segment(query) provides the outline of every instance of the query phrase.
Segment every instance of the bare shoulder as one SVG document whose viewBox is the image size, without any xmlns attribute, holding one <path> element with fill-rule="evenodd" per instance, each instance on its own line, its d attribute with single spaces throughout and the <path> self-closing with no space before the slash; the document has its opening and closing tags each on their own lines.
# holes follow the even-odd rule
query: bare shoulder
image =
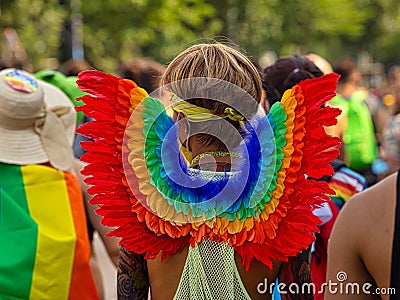
<svg viewBox="0 0 400 300">
<path fill-rule="evenodd" d="M 390 272 L 394 226 L 394 219 L 396 208 L 396 188 L 397 174 L 393 174 L 372 187 L 353 196 L 340 212 L 333 229 L 329 243 L 328 252 L 328 279 L 335 280 L 338 272 L 346 272 L 349 281 L 361 283 L 366 282 L 370 282 L 379 287 L 388 287 L 390 279 Z M 335 295 L 327 295 L 326 299 L 336 299 Z M 346 298 L 343 294 L 340 299 Z"/>
<path fill-rule="evenodd" d="M 383 224 L 382 220 L 388 220 L 387 218 L 394 215 L 393 214 L 396 204 L 396 189 L 397 173 L 394 173 L 371 187 L 353 196 L 343 208 L 340 213 L 337 222 L 338 222 L 338 226 L 343 223 L 348 224 L 362 224 L 368 228 L 372 227 L 376 228 Z M 352 226 L 354 227 L 359 229 L 359 226 Z"/>
<path fill-rule="evenodd" d="M 373 186 L 353 196 L 350 200 L 348 204 L 352 203 L 352 205 L 362 205 L 356 202 L 360 199 L 364 201 L 368 201 L 372 205 L 378 205 L 382 203 L 388 204 L 389 202 L 393 202 L 393 197 L 396 193 L 397 172 L 390 175 L 379 182 Z M 345 209 L 346 211 L 346 206 Z"/>
<path fill-rule="evenodd" d="M 344 242 L 349 247 L 354 247 L 358 251 L 365 249 L 366 241 L 370 242 L 373 237 L 375 240 L 386 244 L 392 235 L 393 231 L 394 217 L 396 205 L 396 189 L 397 173 L 391 175 L 379 182 L 375 185 L 355 195 L 348 201 L 340 212 L 335 224 L 332 237 L 340 242 Z"/>
</svg>

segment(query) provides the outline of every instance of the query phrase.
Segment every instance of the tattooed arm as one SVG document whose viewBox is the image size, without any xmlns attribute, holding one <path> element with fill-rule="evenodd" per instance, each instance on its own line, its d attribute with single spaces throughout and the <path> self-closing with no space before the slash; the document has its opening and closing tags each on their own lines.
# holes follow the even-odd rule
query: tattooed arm
<svg viewBox="0 0 400 300">
<path fill-rule="evenodd" d="M 127 250 L 123 247 L 121 247 L 119 257 L 118 267 L 117 284 L 118 300 L 148 300 L 149 282 L 146 262 L 144 259 L 143 255 L 139 255 Z"/>
</svg>

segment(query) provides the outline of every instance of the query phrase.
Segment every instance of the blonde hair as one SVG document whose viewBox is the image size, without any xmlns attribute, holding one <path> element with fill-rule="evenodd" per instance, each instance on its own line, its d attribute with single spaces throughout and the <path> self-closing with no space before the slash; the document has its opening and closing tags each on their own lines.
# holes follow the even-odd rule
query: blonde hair
<svg viewBox="0 0 400 300">
<path fill-rule="evenodd" d="M 183 99 L 192 104 L 209 109 L 213 113 L 217 115 L 223 114 L 227 107 L 232 107 L 241 115 L 248 119 L 256 113 L 262 94 L 262 88 L 260 72 L 250 59 L 237 50 L 226 45 L 218 43 L 200 44 L 192 46 L 179 54 L 168 66 L 161 79 L 162 86 L 168 86 L 168 90 Z M 206 122 L 202 122 L 205 124 L 196 124 L 199 130 L 209 133 L 212 136 L 220 136 L 224 130 L 225 132 L 230 130 L 220 122 L 215 123 Z M 221 84 L 220 80 L 227 82 L 239 88 L 247 94 L 247 98 L 242 95 L 233 96 L 232 91 L 228 91 L 229 85 Z M 223 101 L 218 101 L 218 99 L 211 99 L 207 97 L 209 90 L 216 91 L 223 98 L 229 97 Z M 182 80 L 191 78 L 207 78 L 215 80 L 203 81 L 200 84 L 196 81 L 181 83 Z M 193 98 L 193 91 L 203 89 L 204 93 L 199 97 Z M 208 137 L 203 140 L 206 145 L 215 142 L 215 139 Z M 240 130 L 238 122 L 227 120 L 239 131 Z M 234 140 L 232 144 L 237 144 L 239 141 Z"/>
<path fill-rule="evenodd" d="M 188 78 L 202 77 L 220 79 L 236 85 L 248 93 L 259 103 L 261 97 L 262 89 L 260 73 L 253 63 L 244 55 L 237 50 L 226 45 L 218 43 L 212 44 L 200 44 L 192 46 L 182 52 L 170 63 L 161 79 L 161 84 L 164 85 Z"/>
</svg>

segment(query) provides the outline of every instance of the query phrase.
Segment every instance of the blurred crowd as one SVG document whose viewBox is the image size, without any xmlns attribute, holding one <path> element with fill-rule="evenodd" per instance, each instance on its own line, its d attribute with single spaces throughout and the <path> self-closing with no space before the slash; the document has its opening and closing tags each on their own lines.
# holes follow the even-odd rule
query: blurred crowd
<svg viewBox="0 0 400 300">
<path fill-rule="evenodd" d="M 334 72 L 341 75 L 337 86 L 337 95 L 327 104 L 342 109 L 337 125 L 327 128 L 328 133 L 339 137 L 343 140 L 340 155 L 333 165 L 336 174 L 326 180 L 336 193 L 325 210 L 318 213 L 323 223 L 319 235 L 312 251 L 314 260 L 311 264 L 313 279 L 321 284 L 325 281 L 327 263 L 326 250 L 333 224 L 346 202 L 355 194 L 374 185 L 399 169 L 400 165 L 400 65 L 393 65 L 387 70 L 386 78 L 380 87 L 370 90 L 363 79 L 363 75 L 357 61 L 347 56 L 332 64 L 317 54 L 313 53 L 306 55 L 296 55 L 278 58 L 274 63 L 264 69 L 258 67 L 263 79 L 264 97 L 262 104 L 267 113 L 273 104 L 280 101 L 284 91 L 303 80 Z M 70 110 L 72 106 L 79 107 L 83 103 L 78 99 L 85 94 L 80 91 L 76 83 L 79 72 L 96 68 L 85 61 L 68 60 L 57 69 L 37 70 L 32 74 L 20 70 L 19 66 L 8 65 L 3 62 L 1 75 L 0 96 L 0 140 L 4 146 L 6 133 L 13 135 L 14 139 L 7 142 L 7 147 L 0 148 L 0 169 L 12 165 L 20 166 L 37 165 L 58 170 L 73 175 L 79 184 L 82 204 L 77 210 L 82 210 L 84 217 L 71 213 L 73 218 L 84 220 L 86 233 L 82 235 L 83 242 L 89 250 L 93 236 L 93 231 L 97 231 L 102 238 L 109 255 L 117 267 L 119 250 L 117 239 L 105 236 L 113 229 L 102 225 L 93 205 L 88 204 L 91 198 L 88 192 L 90 185 L 84 182 L 85 174 L 80 174 L 85 165 L 80 159 L 85 152 L 80 143 L 88 139 L 76 134 L 72 143 L 66 141 L 60 142 L 61 136 L 69 134 L 66 122 L 63 118 L 65 110 Z M 132 80 L 149 93 L 157 89 L 160 77 L 165 70 L 165 66 L 149 58 L 136 58 L 122 64 L 116 70 L 115 75 Z M 80 255 L 87 256 L 82 263 L 90 266 L 90 272 L 86 268 L 71 267 L 70 273 L 84 274 L 93 278 L 85 287 L 89 290 L 91 285 L 95 286 L 97 292 L 89 297 L 104 299 L 102 278 L 93 251 L 88 255 L 83 250 L 82 254 L 75 253 L 75 258 Z M 20 144 L 27 143 L 22 136 L 26 126 L 23 124 L 28 118 L 40 135 L 43 157 L 37 160 L 26 158 L 27 153 L 19 153 Z M 49 114 L 51 95 L 48 85 L 57 88 L 58 92 L 64 95 L 64 103 L 56 103 L 51 113 L 57 125 L 47 128 L 38 124 L 48 121 L 42 118 L 44 113 Z M 9 184 L 10 170 L 0 173 L 0 187 L 3 186 L 3 198 L 14 195 L 13 186 Z M 22 117 L 8 115 L 7 101 L 15 101 L 14 107 L 21 107 Z M 74 129 L 91 120 L 79 111 L 74 120 Z M 27 99 L 32 96 L 38 97 L 38 112 L 33 112 L 26 104 Z M 55 191 L 43 190 L 41 197 L 60 197 Z M 32 179 L 40 186 L 44 177 L 32 175 Z M 6 288 L 0 281 L 0 295 L 3 289 L 10 288 L 10 295 L 19 291 L 12 291 L 12 284 Z M 57 129 L 64 131 L 49 137 L 45 132 Z M 22 182 L 18 189 L 27 189 L 27 182 Z M 13 88 L 13 95 L 4 90 L 6 86 Z M 73 153 L 73 157 L 68 155 L 59 156 L 67 150 Z M 10 160 L 7 152 L 14 152 Z M 34 218 L 31 210 L 27 215 Z"/>
<path fill-rule="evenodd" d="M 369 187 L 389 174 L 397 170 L 399 166 L 400 156 L 400 149 L 398 149 L 400 100 L 400 65 L 393 64 L 388 67 L 387 71 L 379 81 L 379 86 L 370 84 L 371 78 L 362 72 L 362 67 L 357 60 L 351 57 L 344 57 L 333 64 L 316 53 L 311 53 L 306 55 L 324 74 L 335 72 L 341 76 L 337 91 L 338 95 L 330 104 L 341 108 L 343 112 L 338 125 L 330 129 L 330 134 L 341 137 L 344 142 L 340 157 L 349 167 L 362 174 L 367 178 Z M 73 82 L 80 71 L 97 68 L 86 61 L 71 59 L 61 64 L 57 69 L 48 69 L 38 70 L 34 73 L 37 78 L 54 84 L 63 90 L 68 95 L 75 106 L 81 104 L 74 99 L 82 95 Z M 151 90 L 150 86 L 157 86 L 157 79 L 166 67 L 150 58 L 137 58 L 126 62 L 115 68 L 115 75 L 134 80 L 146 90 Z M 12 67 L 22 68 L 21 64 L 0 61 L 0 69 Z M 79 111 L 78 116 L 78 124 L 83 116 Z M 257 67 L 263 72 L 259 64 L 252 58 Z"/>
</svg>

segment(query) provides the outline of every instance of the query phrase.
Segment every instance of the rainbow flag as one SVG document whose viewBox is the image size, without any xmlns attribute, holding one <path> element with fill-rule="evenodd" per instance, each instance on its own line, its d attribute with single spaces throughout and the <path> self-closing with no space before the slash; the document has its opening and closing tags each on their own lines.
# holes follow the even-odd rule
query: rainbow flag
<svg viewBox="0 0 400 300">
<path fill-rule="evenodd" d="M 42 165 L 19 166 L 0 163 L 0 300 L 29 299 L 40 300 L 44 299 L 55 300 L 70 299 L 85 300 L 98 299 L 98 297 L 89 263 L 90 255 L 90 246 L 88 238 L 84 205 L 78 179 L 73 175 L 66 172 L 60 172 L 50 167 Z"/>
</svg>

